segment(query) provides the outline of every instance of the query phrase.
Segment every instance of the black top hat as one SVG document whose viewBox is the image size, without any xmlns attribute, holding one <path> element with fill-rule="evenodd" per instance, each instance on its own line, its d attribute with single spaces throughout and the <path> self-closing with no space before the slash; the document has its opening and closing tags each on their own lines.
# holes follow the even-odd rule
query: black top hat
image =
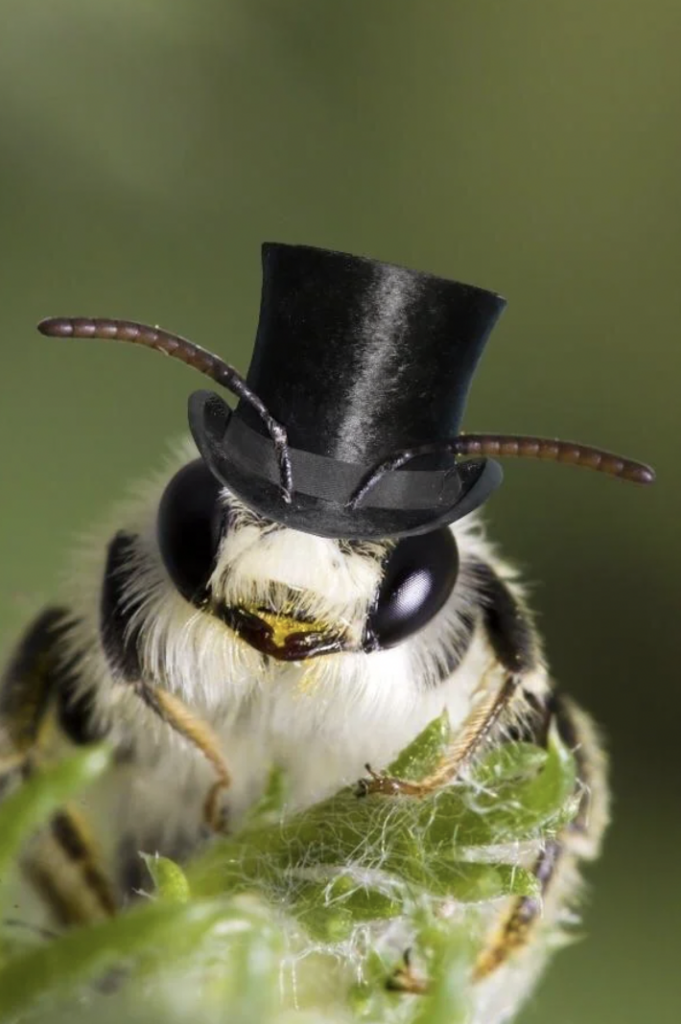
<svg viewBox="0 0 681 1024">
<path fill-rule="evenodd" d="M 503 479 L 499 464 L 480 455 L 521 456 L 580 465 L 638 483 L 652 483 L 656 475 L 650 466 L 591 446 L 556 439 L 506 434 L 458 434 L 469 386 L 488 336 L 506 302 L 495 293 L 390 264 L 322 249 L 269 243 L 263 246 L 264 277 L 259 328 L 247 380 L 219 357 L 175 334 L 132 321 L 89 317 L 48 317 L 37 328 L 49 337 L 109 338 L 139 344 L 182 360 L 232 392 L 241 400 L 234 413 L 218 395 L 200 390 L 189 398 L 189 425 L 208 470 L 255 511 L 272 520 L 311 534 L 340 538 L 376 538 L 423 533 L 460 518 L 479 506 Z"/>
<path fill-rule="evenodd" d="M 489 291 L 366 258 L 310 247 L 267 243 L 263 247 L 263 283 L 259 328 L 246 383 L 287 431 L 293 482 L 291 501 L 283 494 L 274 444 L 254 407 L 242 400 L 234 413 L 218 395 L 201 390 L 190 397 L 190 426 L 199 450 L 213 474 L 255 511 L 272 520 L 301 531 L 338 538 L 368 538 L 417 534 L 456 520 L 479 506 L 502 480 L 501 468 L 491 460 L 420 459 L 382 476 L 358 507 L 349 507 L 349 498 L 372 466 L 399 450 L 454 438 L 458 433 L 470 384 L 490 331 L 505 305 L 505 299 Z"/>
</svg>

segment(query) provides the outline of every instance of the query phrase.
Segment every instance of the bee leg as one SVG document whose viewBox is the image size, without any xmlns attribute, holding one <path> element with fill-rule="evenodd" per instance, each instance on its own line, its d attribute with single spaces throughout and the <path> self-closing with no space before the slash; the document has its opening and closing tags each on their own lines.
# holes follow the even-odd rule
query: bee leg
<svg viewBox="0 0 681 1024">
<path fill-rule="evenodd" d="M 100 853 L 84 818 L 74 806 L 66 805 L 52 816 L 46 829 L 31 841 L 22 863 L 22 870 L 49 907 L 58 923 L 63 924 L 85 923 L 116 915 L 119 904 L 115 887 L 102 861 Z M 26 778 L 36 774 L 37 757 L 25 757 L 21 774 Z"/>
<path fill-rule="evenodd" d="M 201 752 L 214 769 L 216 778 L 207 795 L 204 805 L 204 817 L 207 825 L 214 831 L 225 831 L 226 826 L 225 814 L 220 805 L 221 796 L 231 783 L 231 777 L 227 762 L 221 753 L 219 740 L 210 726 L 192 713 L 178 697 L 158 687 L 153 687 L 143 681 L 139 681 L 134 684 L 136 692 L 146 705 L 166 724 Z"/>
<path fill-rule="evenodd" d="M 561 839 L 549 840 L 533 865 L 532 871 L 540 883 L 540 893 L 535 896 L 518 897 L 490 935 L 482 951 L 476 959 L 473 969 L 473 979 L 478 982 L 484 979 L 530 942 L 534 929 L 541 919 L 544 899 L 561 859 L 565 853 Z"/>
<path fill-rule="evenodd" d="M 80 923 L 114 915 L 119 907 L 114 885 L 101 861 L 100 854 L 83 818 L 75 808 L 66 806 L 53 815 L 47 827 L 29 841 L 27 851 L 21 862 L 21 869 L 34 888 L 43 898 L 59 924 Z M 11 765 L 10 776 L 19 772 L 24 779 L 36 774 L 36 755 L 18 755 L 0 762 L 0 770 Z"/>
<path fill-rule="evenodd" d="M 161 687 L 147 681 L 139 653 L 140 628 L 134 617 L 140 608 L 140 597 L 129 594 L 130 580 L 134 574 L 138 536 L 121 531 L 115 535 L 109 546 L 102 590 L 100 613 L 100 631 L 103 648 L 114 677 L 132 686 L 136 694 L 155 715 L 203 754 L 215 771 L 216 780 L 209 791 L 204 806 L 204 816 L 207 824 L 213 831 L 224 831 L 226 825 L 219 799 L 232 782 L 227 763 L 221 752 L 219 740 L 209 725 L 193 714 L 181 700 Z"/>
<path fill-rule="evenodd" d="M 52 818 L 50 825 L 52 836 L 65 855 L 79 871 L 85 884 L 99 904 L 104 915 L 113 916 L 118 908 L 118 902 L 113 884 L 101 862 L 101 858 L 93 838 L 89 833 L 85 822 L 79 813 L 72 807 L 65 807 Z"/>
<path fill-rule="evenodd" d="M 118 906 L 115 889 L 79 816 L 72 808 L 65 808 L 54 816 L 48 829 L 33 840 L 21 864 L 22 872 L 49 911 L 56 924 L 64 927 L 93 923 L 111 917 L 117 912 Z"/>
<path fill-rule="evenodd" d="M 50 913 L 57 926 L 66 927 L 89 924 L 98 919 L 93 913 L 86 893 L 77 890 L 63 880 L 61 872 L 45 857 L 27 859 L 22 864 L 22 871 L 25 877 Z"/>
<path fill-rule="evenodd" d="M 473 980 L 482 981 L 529 946 L 538 928 L 545 928 L 558 921 L 577 883 L 576 866 L 580 859 L 590 860 L 597 856 L 608 815 L 604 759 L 593 727 L 587 716 L 564 698 L 555 697 L 547 703 L 547 714 L 555 724 L 562 739 L 573 751 L 577 763 L 580 798 L 576 815 L 560 834 L 546 842 L 533 865 L 533 871 L 540 884 L 540 894 L 515 898 L 493 929 L 473 967 Z"/>
<path fill-rule="evenodd" d="M 434 792 L 455 779 L 463 768 L 477 753 L 514 702 L 519 699 L 521 708 L 528 699 L 522 688 L 522 680 L 538 666 L 538 654 L 534 630 L 527 613 L 509 587 L 487 563 L 476 562 L 472 568 L 479 586 L 479 611 L 486 634 L 494 655 L 494 660 L 487 675 L 497 675 L 500 667 L 503 673 L 501 683 L 490 689 L 484 679 L 479 691 L 485 695 L 462 727 L 461 731 L 433 773 L 418 782 L 395 778 L 370 771 L 370 777 L 360 781 L 358 794 L 403 795 L 421 797 Z"/>
<path fill-rule="evenodd" d="M 367 766 L 369 777 L 358 781 L 358 794 L 362 796 L 373 794 L 424 797 L 438 790 L 455 779 L 462 768 L 482 745 L 509 706 L 518 689 L 519 679 L 513 676 L 506 676 L 500 688 L 478 708 L 465 724 L 461 735 L 449 749 L 435 771 L 418 782 L 397 778 L 374 771 Z"/>
</svg>

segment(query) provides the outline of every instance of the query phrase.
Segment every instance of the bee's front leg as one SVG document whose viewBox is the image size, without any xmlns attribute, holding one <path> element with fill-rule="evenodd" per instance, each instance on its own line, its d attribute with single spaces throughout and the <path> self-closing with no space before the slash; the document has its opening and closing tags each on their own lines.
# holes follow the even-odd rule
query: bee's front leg
<svg viewBox="0 0 681 1024">
<path fill-rule="evenodd" d="M 522 686 L 523 680 L 538 667 L 538 644 L 535 631 L 526 611 L 506 583 L 487 563 L 475 562 L 472 570 L 479 585 L 477 613 L 493 654 L 493 662 L 478 688 L 483 697 L 463 724 L 454 741 L 435 770 L 421 781 L 399 779 L 373 770 L 367 765 L 368 776 L 358 783 L 358 796 L 372 795 L 425 797 L 454 781 L 464 766 L 469 763 L 505 716 L 513 717 L 514 708 L 524 712 L 529 699 Z M 487 682 L 501 674 L 501 683 Z"/>
<path fill-rule="evenodd" d="M 524 707 L 526 700 L 520 686 L 521 678 L 513 676 L 506 676 L 499 687 L 487 697 L 465 723 L 459 736 L 446 752 L 436 770 L 420 781 L 396 778 L 387 774 L 375 771 L 367 764 L 368 776 L 358 782 L 357 796 L 371 795 L 425 797 L 439 790 L 456 779 L 462 769 L 480 748 L 504 714 L 513 712 L 514 697 L 518 699 Z"/>
<path fill-rule="evenodd" d="M 231 783 L 229 767 L 221 751 L 219 741 L 210 725 L 191 711 L 181 699 L 163 687 L 163 679 L 158 682 L 149 680 L 139 652 L 139 625 L 135 618 L 141 607 L 141 599 L 135 591 L 131 597 L 128 589 L 135 573 L 138 539 L 137 535 L 119 531 L 109 543 L 102 587 L 100 629 L 103 648 L 113 676 L 121 684 L 130 686 L 143 703 L 164 723 L 181 736 L 204 756 L 215 772 L 215 780 L 208 793 L 204 803 L 204 821 L 212 831 L 225 831 L 227 818 L 221 805 L 221 797 Z"/>
<path fill-rule="evenodd" d="M 180 699 L 162 688 L 152 686 L 141 680 L 134 682 L 135 691 L 142 700 L 160 719 L 202 753 L 214 770 L 216 777 L 207 794 L 203 810 L 205 823 L 212 831 L 225 832 L 227 827 L 226 814 L 221 804 L 221 797 L 231 784 L 231 777 L 228 765 L 221 751 L 219 741 L 212 728 L 200 718 L 193 714 Z"/>
</svg>

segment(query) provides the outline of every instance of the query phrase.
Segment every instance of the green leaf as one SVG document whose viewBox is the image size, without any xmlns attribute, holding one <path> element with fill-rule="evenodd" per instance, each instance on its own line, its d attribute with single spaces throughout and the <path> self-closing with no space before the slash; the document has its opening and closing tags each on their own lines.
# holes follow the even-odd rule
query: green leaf
<svg viewBox="0 0 681 1024">
<path fill-rule="evenodd" d="M 157 854 L 153 855 L 142 853 L 141 856 L 153 881 L 157 896 L 166 902 L 179 903 L 188 903 L 191 894 L 188 880 L 182 869 L 173 861 Z"/>
<path fill-rule="evenodd" d="M 122 914 L 113 920 L 85 928 L 74 929 L 57 939 L 11 960 L 0 972 L 0 1024 L 9 1024 L 45 997 L 53 998 L 102 975 L 106 970 L 125 963 L 151 950 L 180 953 L 200 942 L 228 914 L 224 901 L 206 901 L 184 905 L 152 904 Z M 173 946 L 168 943 L 168 935 L 173 935 Z"/>
<path fill-rule="evenodd" d="M 405 874 L 408 880 L 419 886 L 431 896 L 449 896 L 462 903 L 476 903 L 511 895 L 536 895 L 538 888 L 535 877 L 530 872 L 514 865 L 469 863 L 461 861 L 444 860 L 424 864 L 421 871 L 414 865 L 408 865 Z"/>
<path fill-rule="evenodd" d="M 445 710 L 442 715 L 432 721 L 398 756 L 387 769 L 388 774 L 397 778 L 419 781 L 434 771 L 439 765 L 445 753 L 450 740 L 451 730 L 448 716 Z"/>
<path fill-rule="evenodd" d="M 304 881 L 295 887 L 293 899 L 295 915 L 308 929 L 314 937 L 330 942 L 337 942 L 349 937 L 356 926 L 362 922 L 383 920 L 396 917 L 405 912 L 404 900 L 397 887 L 393 886 L 393 891 L 385 891 L 375 886 L 363 885 L 346 872 L 322 881 Z"/>
<path fill-rule="evenodd" d="M 261 825 L 273 820 L 278 820 L 284 810 L 288 787 L 285 772 L 280 767 L 276 766 L 271 769 L 265 791 L 249 810 L 246 816 L 244 827 L 255 825 Z"/>
<path fill-rule="evenodd" d="M 475 782 L 481 786 L 491 788 L 510 781 L 535 776 L 545 767 L 549 756 L 546 750 L 529 743 L 512 742 L 502 744 L 490 752 L 475 769 L 473 775 Z"/>
<path fill-rule="evenodd" d="M 509 744 L 507 749 L 493 751 L 479 766 L 470 781 L 454 784 L 427 798 L 372 796 L 358 800 L 350 788 L 273 826 L 248 828 L 236 838 L 215 844 L 199 866 L 196 878 L 197 891 L 209 894 L 229 888 L 234 892 L 253 885 L 263 888 L 273 899 L 287 901 L 291 892 L 292 876 L 301 865 L 342 873 L 351 864 L 392 875 L 394 882 L 407 884 L 413 897 L 418 890 L 433 896 L 451 895 L 465 902 L 502 895 L 506 893 L 531 891 L 531 878 L 524 872 L 486 864 L 471 864 L 466 851 L 472 848 L 505 845 L 555 832 L 574 811 L 575 768 L 573 758 L 555 735 L 547 752 L 527 744 Z M 424 743 L 411 746 L 401 765 L 425 764 L 438 753 L 443 734 L 443 719 L 438 719 L 419 737 Z M 354 917 L 346 906 L 340 916 L 347 931 Z M 335 905 L 333 929 L 340 928 L 339 907 Z M 320 897 L 326 882 L 318 890 Z"/>
<path fill-rule="evenodd" d="M 426 965 L 428 981 L 428 992 L 417 1001 L 410 1024 L 461 1024 L 468 1019 L 467 997 L 470 992 L 470 976 L 472 953 L 468 937 L 435 917 L 430 912 L 425 912 L 418 931 L 419 939 L 418 950 Z"/>
<path fill-rule="evenodd" d="M 511 772 L 496 785 L 481 787 L 474 776 L 473 785 L 446 790 L 438 795 L 438 813 L 433 816 L 429 828 L 428 841 L 445 840 L 449 823 L 456 822 L 455 842 L 460 847 L 497 845 L 541 837 L 544 833 L 553 834 L 567 823 L 575 812 L 574 794 L 576 782 L 576 769 L 573 757 L 557 736 L 552 736 L 542 769 L 517 778 L 511 761 L 505 767 Z M 482 777 L 489 779 L 490 771 L 483 767 Z M 530 759 L 521 757 L 521 763 L 527 767 Z"/>
<path fill-rule="evenodd" d="M 350 999 L 358 1019 L 387 1024 L 452 1024 L 462 1018 L 473 946 L 479 941 L 480 919 L 474 905 L 509 895 L 537 895 L 538 883 L 532 873 L 503 858 L 513 859 L 515 842 L 554 835 L 575 811 L 575 764 L 570 753 L 553 733 L 547 751 L 520 742 L 495 748 L 465 778 L 423 798 L 375 796 L 358 799 L 354 785 L 298 813 L 285 815 L 285 781 L 279 769 L 272 773 L 263 798 L 253 807 L 238 835 L 214 841 L 187 874 L 167 858 L 145 857 L 158 898 L 109 922 L 74 931 L 46 945 L 29 949 L 16 942 L 4 945 L 9 960 L 0 973 L 0 1024 L 8 1024 L 43 999 L 45 1020 L 58 996 L 73 996 L 113 967 L 127 968 L 118 990 L 105 1006 L 134 1010 L 138 1021 L 172 1020 L 179 992 L 195 986 L 196 1019 L 229 1020 L 231 1024 L 269 1021 L 277 999 L 282 947 L 296 972 L 296 1003 L 314 1015 L 331 992 L 327 1020 L 342 1020 Z M 33 780 L 0 807 L 0 846 L 8 865 L 26 835 L 88 778 L 89 751 Z M 418 970 L 432 982 L 428 995 L 411 1002 L 385 989 L 385 981 L 399 964 L 371 957 L 366 923 L 397 919 L 413 947 Z M 418 780 L 438 766 L 450 737 L 445 715 L 430 724 L 390 767 L 391 774 Z M 460 913 L 456 921 L 440 917 L 443 898 L 455 900 Z M 261 909 L 277 907 L 277 920 Z M 182 975 L 171 965 L 182 957 Z"/>
</svg>

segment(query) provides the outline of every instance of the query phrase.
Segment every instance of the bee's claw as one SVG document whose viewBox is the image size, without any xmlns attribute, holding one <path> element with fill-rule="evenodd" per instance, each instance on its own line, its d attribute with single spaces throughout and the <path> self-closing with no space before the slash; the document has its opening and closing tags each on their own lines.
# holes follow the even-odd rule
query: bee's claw
<svg viewBox="0 0 681 1024">
<path fill-rule="evenodd" d="M 363 797 L 376 794 L 387 796 L 396 796 L 400 795 L 413 796 L 422 796 L 424 792 L 423 788 L 420 784 L 396 778 L 373 770 L 370 765 L 365 765 L 369 777 L 361 778 L 357 785 L 357 797 Z"/>
<path fill-rule="evenodd" d="M 204 822 L 210 833 L 226 834 L 228 831 L 228 814 L 227 809 L 221 801 L 221 797 L 226 787 L 220 780 L 211 787 L 204 805 Z"/>
</svg>

